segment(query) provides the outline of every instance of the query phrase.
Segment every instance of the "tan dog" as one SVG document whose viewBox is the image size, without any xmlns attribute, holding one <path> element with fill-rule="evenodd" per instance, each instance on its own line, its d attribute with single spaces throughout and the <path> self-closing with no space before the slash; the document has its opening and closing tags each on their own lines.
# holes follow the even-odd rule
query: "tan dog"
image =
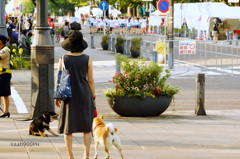
<svg viewBox="0 0 240 159">
<path fill-rule="evenodd" d="M 112 123 L 105 124 L 105 123 L 103 119 L 105 118 L 101 115 L 101 116 L 94 118 L 93 125 L 94 138 L 95 146 L 95 158 L 93 159 L 97 159 L 98 155 L 97 152 L 99 143 L 104 146 L 106 155 L 105 159 L 110 159 L 109 150 L 112 145 L 113 145 L 117 148 L 121 155 L 121 158 L 123 159 L 123 155 L 121 151 L 121 142 L 119 137 L 116 132 L 117 132 L 117 128 L 114 127 Z"/>
</svg>

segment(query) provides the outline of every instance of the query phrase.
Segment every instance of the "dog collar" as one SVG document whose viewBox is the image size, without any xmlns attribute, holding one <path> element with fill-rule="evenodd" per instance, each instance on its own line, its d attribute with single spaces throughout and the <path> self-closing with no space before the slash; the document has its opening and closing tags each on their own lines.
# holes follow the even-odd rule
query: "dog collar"
<svg viewBox="0 0 240 159">
<path fill-rule="evenodd" d="M 94 130 L 100 125 L 102 125 L 102 123 L 101 123 L 97 125 L 92 129 Z"/>
</svg>

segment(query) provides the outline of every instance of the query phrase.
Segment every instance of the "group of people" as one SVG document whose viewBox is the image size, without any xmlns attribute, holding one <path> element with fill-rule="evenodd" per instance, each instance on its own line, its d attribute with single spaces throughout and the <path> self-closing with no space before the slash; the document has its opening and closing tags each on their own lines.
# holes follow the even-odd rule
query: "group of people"
<svg viewBox="0 0 240 159">
<path fill-rule="evenodd" d="M 30 55 L 31 53 L 31 47 L 32 41 L 31 43 L 31 38 L 33 35 L 32 31 L 36 22 L 37 21 L 33 19 L 32 16 L 26 16 L 23 14 L 20 18 L 19 20 L 18 17 L 6 17 L 6 27 L 8 31 L 8 34 L 10 38 L 10 44 L 14 44 L 15 43 L 18 47 L 23 49 L 23 51 L 25 54 Z M 20 36 L 19 34 L 20 32 Z"/>
<path fill-rule="evenodd" d="M 108 32 L 112 32 L 114 29 L 125 28 L 129 31 L 133 28 L 145 29 L 146 30 L 148 23 L 148 19 L 144 17 L 139 18 L 131 17 L 127 18 L 121 17 L 112 18 L 114 17 L 109 18 L 107 17 L 105 18 L 101 17 L 97 19 L 96 17 L 93 17 L 89 19 L 90 29 L 91 27 L 91 32 L 97 31 L 96 32 L 100 31 L 105 27 L 107 31 Z"/>
<path fill-rule="evenodd" d="M 85 159 L 89 159 L 90 155 L 90 148 L 92 137 L 92 130 L 93 118 L 97 116 L 96 105 L 95 97 L 96 98 L 93 75 L 93 66 L 91 57 L 83 53 L 83 52 L 88 46 L 87 42 L 83 39 L 83 34 L 78 30 L 69 30 L 68 37 L 62 42 L 62 48 L 69 52 L 62 57 L 59 61 L 59 72 L 62 68 L 62 61 L 64 64 L 66 69 L 68 69 L 71 73 L 71 79 L 72 97 L 68 99 L 64 100 L 55 100 L 55 105 L 60 108 L 58 131 L 60 134 L 64 134 L 64 139 L 68 153 L 69 158 L 72 159 L 74 158 L 72 147 L 72 133 L 82 132 L 84 141 L 84 152 L 83 156 Z M 0 102 L 3 100 L 4 109 L 2 110 L 3 112 L 0 116 L 0 118 L 10 117 L 9 107 L 10 103 L 10 99 L 9 98 L 11 94 L 10 82 L 12 75 L 10 68 L 10 49 L 6 45 L 10 38 L 0 34 Z"/>
</svg>

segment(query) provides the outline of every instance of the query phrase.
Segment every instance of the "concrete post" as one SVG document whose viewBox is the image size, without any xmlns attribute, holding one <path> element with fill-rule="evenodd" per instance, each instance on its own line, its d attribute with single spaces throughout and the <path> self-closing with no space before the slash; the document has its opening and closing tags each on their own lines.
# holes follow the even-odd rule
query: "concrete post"
<svg viewBox="0 0 240 159">
<path fill-rule="evenodd" d="M 174 69 L 174 56 L 173 52 L 174 46 L 173 47 L 174 43 L 173 41 L 174 39 L 174 31 L 173 33 L 174 25 L 174 1 L 172 0 L 169 1 L 169 6 L 168 21 L 168 26 L 169 32 L 168 36 L 169 44 L 169 48 L 168 63 L 168 69 Z"/>
<path fill-rule="evenodd" d="M 120 73 L 121 71 L 121 69 L 119 61 L 116 59 L 116 73 Z M 119 52 L 118 54 L 120 54 Z"/>
<path fill-rule="evenodd" d="M 54 100 L 53 102 L 54 82 L 54 47 L 50 35 L 50 28 L 48 24 L 48 0 L 37 0 L 37 24 L 34 30 L 34 37 L 32 47 L 31 46 L 32 51 L 31 60 L 32 64 L 31 75 L 31 89 L 32 87 L 31 98 L 32 118 L 35 118 L 47 112 L 51 111 L 55 111 Z"/>
<path fill-rule="evenodd" d="M 140 57 L 143 57 L 143 46 L 144 42 L 142 40 L 140 43 Z"/>
<path fill-rule="evenodd" d="M 4 35 L 8 37 L 6 26 L 5 13 L 5 0 L 0 0 L 0 34 Z"/>
<path fill-rule="evenodd" d="M 146 55 L 146 59 L 149 60 L 150 60 L 150 56 L 149 58 L 150 54 L 149 56 L 150 52 L 150 43 L 148 42 L 146 42 L 146 50 L 147 48 Z"/>
<path fill-rule="evenodd" d="M 111 36 L 109 36 L 108 39 L 108 49 L 110 52 L 111 48 Z"/>
<path fill-rule="evenodd" d="M 152 54 L 152 61 L 156 63 L 157 63 L 157 51 L 153 51 Z"/>
<path fill-rule="evenodd" d="M 197 94 L 196 100 L 195 115 L 206 115 L 205 108 L 204 109 L 205 105 L 204 107 L 205 101 L 205 74 L 197 74 L 196 83 L 196 96 Z"/>
<path fill-rule="evenodd" d="M 232 44 L 232 32 L 229 32 L 228 36 L 229 34 L 228 40 L 229 38 L 229 44 Z"/>
<path fill-rule="evenodd" d="M 127 40 L 128 39 L 124 38 L 123 45 L 123 51 L 124 49 L 123 54 L 127 54 Z"/>
<path fill-rule="evenodd" d="M 238 45 L 238 34 L 236 33 L 235 32 L 234 37 L 235 35 L 236 45 Z"/>
<path fill-rule="evenodd" d="M 116 38 L 114 37 L 112 37 L 112 43 L 111 41 L 112 45 L 112 52 L 115 52 L 116 48 L 115 50 L 115 44 Z"/>
<path fill-rule="evenodd" d="M 94 43 L 94 35 L 91 35 L 91 49 L 94 49 L 95 48 Z"/>
<path fill-rule="evenodd" d="M 127 50 L 126 54 L 131 55 L 130 46 L 131 48 L 131 39 L 127 39 L 127 44 L 126 45 L 127 49 L 125 50 Z"/>
</svg>

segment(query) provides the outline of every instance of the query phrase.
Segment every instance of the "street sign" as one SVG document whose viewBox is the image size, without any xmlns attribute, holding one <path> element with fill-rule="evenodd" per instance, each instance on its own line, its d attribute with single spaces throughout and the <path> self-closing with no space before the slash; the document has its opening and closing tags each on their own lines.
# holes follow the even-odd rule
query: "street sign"
<svg viewBox="0 0 240 159">
<path fill-rule="evenodd" d="M 169 11 L 169 4 L 168 0 L 159 0 L 157 4 L 157 7 L 160 12 L 165 13 Z"/>
<path fill-rule="evenodd" d="M 196 54 L 196 41 L 194 40 L 186 40 L 182 41 L 179 41 L 179 54 Z"/>
<path fill-rule="evenodd" d="M 108 4 L 106 1 L 101 1 L 99 5 L 99 7 L 102 11 L 106 11 L 107 10 L 109 5 Z"/>
</svg>

